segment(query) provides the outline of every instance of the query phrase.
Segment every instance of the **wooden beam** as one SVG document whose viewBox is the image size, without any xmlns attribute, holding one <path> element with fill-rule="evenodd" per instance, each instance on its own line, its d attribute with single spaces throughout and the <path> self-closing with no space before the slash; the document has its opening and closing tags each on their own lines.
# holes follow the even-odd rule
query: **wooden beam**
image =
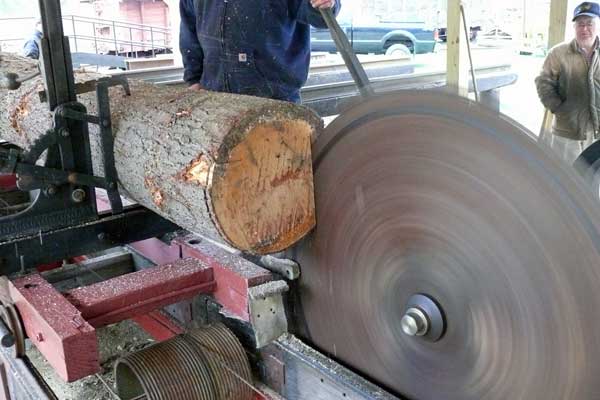
<svg viewBox="0 0 600 400">
<path fill-rule="evenodd" d="M 40 351 L 59 376 L 67 382 L 71 382 L 100 371 L 99 356 L 95 329 L 82 318 L 81 313 L 50 284 L 38 274 L 32 274 L 17 279 L 11 282 L 9 287 L 10 293 L 21 316 L 26 333 L 30 340 Z"/>
<path fill-rule="evenodd" d="M 245 321 L 250 321 L 250 305 L 248 293 L 249 288 L 263 284 L 272 280 L 272 274 L 268 271 L 241 257 L 230 253 L 214 245 L 202 241 L 198 242 L 195 237 L 191 236 L 191 241 L 182 236 L 175 240 L 182 246 L 182 257 L 188 257 L 196 259 L 206 264 L 213 269 L 214 276 L 217 286 L 212 294 L 216 301 L 230 313 Z"/>
<path fill-rule="evenodd" d="M 461 10 L 461 0 L 448 0 L 447 33 L 447 85 L 450 91 L 464 97 L 468 97 L 469 69 L 469 64 L 465 31 L 462 21 Z"/>
<path fill-rule="evenodd" d="M 137 316 L 142 315 L 165 306 L 193 297 L 200 293 L 212 292 L 216 287 L 212 268 L 199 260 L 189 259 L 182 259 L 173 263 L 146 269 L 118 277 L 96 284 L 75 289 L 65 293 L 65 297 L 80 311 L 83 318 L 92 326 L 96 328 Z"/>
<path fill-rule="evenodd" d="M 63 295 L 39 274 L 33 274 L 18 278 L 8 283 L 10 295 L 22 317 L 24 328 L 29 338 L 54 368 L 58 375 L 66 381 L 71 382 L 100 371 L 99 356 L 95 328 L 149 313 L 155 310 L 195 296 L 200 293 L 212 292 L 216 287 L 212 267 L 199 260 L 191 259 L 180 259 L 173 263 L 150 268 L 124 275 L 92 285 L 70 290 Z M 178 332 L 164 321 L 154 321 L 157 334 L 168 337 L 168 328 L 174 333 Z"/>
</svg>

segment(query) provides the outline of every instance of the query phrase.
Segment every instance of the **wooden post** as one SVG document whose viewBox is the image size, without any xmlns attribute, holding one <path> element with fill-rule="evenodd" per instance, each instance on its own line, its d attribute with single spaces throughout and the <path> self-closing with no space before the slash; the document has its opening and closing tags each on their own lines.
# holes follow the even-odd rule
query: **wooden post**
<svg viewBox="0 0 600 400">
<path fill-rule="evenodd" d="M 566 33 L 566 26 L 568 6 L 568 0 L 551 0 L 547 48 L 549 49 L 564 41 Z M 545 135 L 550 135 L 553 117 L 551 113 L 546 109 L 544 112 L 544 116 L 538 140 L 545 140 Z"/>
<path fill-rule="evenodd" d="M 566 26 L 568 6 L 568 0 L 551 0 L 550 11 L 550 15 L 548 37 L 548 49 L 564 41 L 566 32 Z"/>
<path fill-rule="evenodd" d="M 9 282 L 9 290 L 23 322 L 23 326 L 31 343 L 35 345 L 54 369 L 57 375 L 68 383 L 101 371 L 96 333 L 95 329 L 81 317 L 81 312 L 39 274 L 31 274 Z"/>
<path fill-rule="evenodd" d="M 468 97 L 469 68 L 469 64 L 465 31 L 462 21 L 461 10 L 461 0 L 448 0 L 447 35 L 447 85 L 450 91 L 464 97 Z"/>
</svg>

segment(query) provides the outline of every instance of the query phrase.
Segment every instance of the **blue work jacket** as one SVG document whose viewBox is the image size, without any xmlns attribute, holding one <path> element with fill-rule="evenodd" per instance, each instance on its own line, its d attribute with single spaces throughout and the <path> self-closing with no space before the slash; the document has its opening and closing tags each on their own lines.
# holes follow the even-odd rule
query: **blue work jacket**
<svg viewBox="0 0 600 400">
<path fill-rule="evenodd" d="M 39 45 L 38 44 L 42 37 L 42 32 L 36 29 L 32 36 L 24 43 L 23 48 L 23 56 L 31 58 L 38 59 L 40 55 Z"/>
<path fill-rule="evenodd" d="M 205 89 L 250 95 L 298 102 L 300 98 L 300 89 L 306 81 L 310 62 L 310 26 L 327 28 L 318 10 L 313 9 L 308 0 L 180 0 L 181 25 L 180 30 L 180 45 L 184 66 L 184 80 L 189 84 L 200 83 Z M 339 11 L 341 0 L 337 0 L 334 13 Z"/>
</svg>

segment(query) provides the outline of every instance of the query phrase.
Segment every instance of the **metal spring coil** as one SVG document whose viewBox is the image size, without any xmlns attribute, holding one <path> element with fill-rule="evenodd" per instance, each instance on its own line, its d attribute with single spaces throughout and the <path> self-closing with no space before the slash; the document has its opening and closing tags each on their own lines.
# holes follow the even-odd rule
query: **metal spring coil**
<svg viewBox="0 0 600 400">
<path fill-rule="evenodd" d="M 184 334 L 185 339 L 194 344 L 203 352 L 213 374 L 213 379 L 219 400 L 239 400 L 252 399 L 253 394 L 252 387 L 252 377 L 250 367 L 244 350 L 237 338 L 231 331 L 222 324 L 216 324 L 207 328 L 195 329 Z"/>
<path fill-rule="evenodd" d="M 144 399 L 153 400 L 241 400 L 252 399 L 252 377 L 249 364 L 243 348 L 234 334 L 222 324 L 214 325 L 193 330 L 169 340 L 155 344 L 145 349 L 128 355 L 118 360 L 115 366 L 115 373 L 117 393 L 124 400 Z"/>
</svg>

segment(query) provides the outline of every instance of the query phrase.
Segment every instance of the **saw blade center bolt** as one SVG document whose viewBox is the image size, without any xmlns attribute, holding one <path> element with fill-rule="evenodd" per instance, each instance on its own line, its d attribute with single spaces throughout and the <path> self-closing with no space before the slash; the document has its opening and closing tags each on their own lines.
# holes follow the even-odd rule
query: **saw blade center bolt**
<svg viewBox="0 0 600 400">
<path fill-rule="evenodd" d="M 446 329 L 446 322 L 445 317 L 439 305 L 431 298 L 423 294 L 415 294 L 409 298 L 409 300 L 405 307 L 405 312 L 400 322 L 403 333 L 411 337 L 418 337 L 428 341 L 434 342 L 440 340 L 444 334 Z"/>
<path fill-rule="evenodd" d="M 401 321 L 401 326 L 404 333 L 409 336 L 422 336 L 426 334 L 429 328 L 429 321 L 427 317 L 424 312 L 417 308 L 409 308 L 406 312 Z"/>
</svg>

